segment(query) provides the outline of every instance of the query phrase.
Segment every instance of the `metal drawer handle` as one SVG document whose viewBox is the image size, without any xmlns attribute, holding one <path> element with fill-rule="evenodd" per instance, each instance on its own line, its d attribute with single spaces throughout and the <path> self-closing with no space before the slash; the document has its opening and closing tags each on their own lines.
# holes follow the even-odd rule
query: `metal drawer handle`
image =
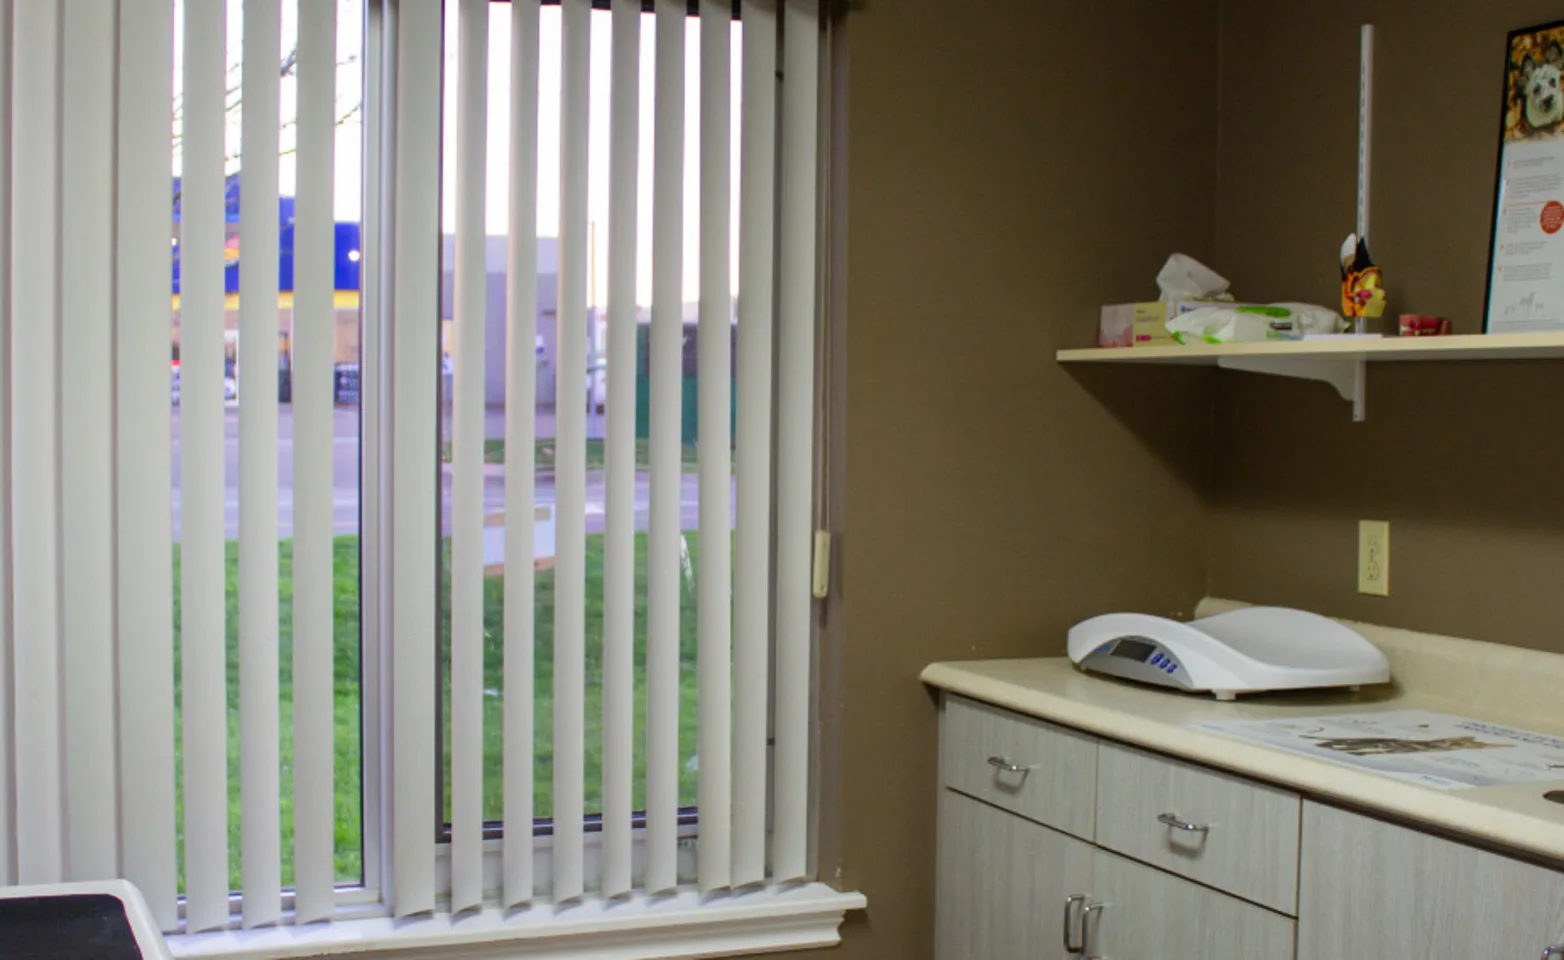
<svg viewBox="0 0 1564 960">
<path fill-rule="evenodd" d="M 1211 829 L 1211 824 L 1198 824 L 1183 820 L 1173 813 L 1162 813 L 1156 818 L 1159 822 L 1167 826 L 1181 831 L 1190 832 L 1206 833 Z"/>
<path fill-rule="evenodd" d="M 1085 947 L 1083 929 L 1083 938 L 1081 946 L 1074 946 L 1071 942 L 1071 927 L 1076 905 L 1087 903 L 1089 896 L 1080 894 L 1068 896 L 1064 903 L 1063 926 L 1062 934 L 1064 951 L 1069 954 L 1081 954 Z"/>
<path fill-rule="evenodd" d="M 1032 768 L 1031 766 L 1017 764 L 1004 757 L 992 756 L 987 759 L 988 764 L 1006 772 L 1015 773 L 1022 773 L 1029 772 Z"/>
<path fill-rule="evenodd" d="M 1103 910 L 1109 904 L 1098 902 L 1092 902 L 1083 910 L 1081 927 L 1082 931 L 1082 953 L 1085 960 L 1104 960 L 1091 952 L 1091 927 L 1092 915 Z"/>
<path fill-rule="evenodd" d="M 1546 947 L 1541 956 L 1540 960 L 1552 960 L 1555 958 L 1564 957 L 1564 944 L 1559 944 Z"/>
</svg>

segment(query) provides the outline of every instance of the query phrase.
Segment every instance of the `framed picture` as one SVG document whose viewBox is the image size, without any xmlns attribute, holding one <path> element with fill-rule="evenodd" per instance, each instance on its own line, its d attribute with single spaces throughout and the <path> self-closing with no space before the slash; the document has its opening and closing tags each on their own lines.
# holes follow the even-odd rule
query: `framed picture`
<svg viewBox="0 0 1564 960">
<path fill-rule="evenodd" d="M 1564 331 L 1564 21 L 1513 31 L 1507 37 L 1498 167 L 1493 214 L 1484 330 L 1489 333 Z"/>
</svg>

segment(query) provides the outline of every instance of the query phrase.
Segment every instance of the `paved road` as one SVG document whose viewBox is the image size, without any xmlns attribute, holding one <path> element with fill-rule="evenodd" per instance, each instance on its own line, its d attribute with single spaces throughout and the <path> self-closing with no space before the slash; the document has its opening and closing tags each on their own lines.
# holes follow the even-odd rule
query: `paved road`
<svg viewBox="0 0 1564 960">
<path fill-rule="evenodd" d="M 338 407 L 334 416 L 333 470 L 334 474 L 334 527 L 337 534 L 356 533 L 359 529 L 358 471 L 359 467 L 358 408 Z M 278 450 L 279 477 L 278 504 L 280 536 L 291 537 L 293 508 L 293 439 L 292 406 L 285 403 L 279 407 Z M 238 537 L 239 495 L 238 472 L 238 411 L 229 407 L 225 419 L 225 536 L 230 539 Z M 600 471 L 588 474 L 585 518 L 587 533 L 602 532 L 604 525 L 604 479 Z M 699 483 L 695 474 L 683 474 L 681 489 L 681 526 L 687 530 L 698 528 Z M 176 407 L 173 413 L 173 524 L 176 541 L 181 534 L 179 411 Z M 503 512 L 505 504 L 503 475 L 485 477 L 485 513 Z M 649 482 L 643 473 L 636 481 L 636 529 L 645 531 L 648 522 Z M 555 492 L 552 476 L 539 476 L 535 495 L 539 504 L 554 504 Z M 537 437 L 554 436 L 553 411 L 543 410 L 537 412 Z M 504 435 L 503 411 L 490 410 L 486 419 L 486 434 L 496 437 Z M 448 518 L 449 473 L 443 473 L 442 492 Z M 729 487 L 730 524 L 735 492 Z"/>
</svg>

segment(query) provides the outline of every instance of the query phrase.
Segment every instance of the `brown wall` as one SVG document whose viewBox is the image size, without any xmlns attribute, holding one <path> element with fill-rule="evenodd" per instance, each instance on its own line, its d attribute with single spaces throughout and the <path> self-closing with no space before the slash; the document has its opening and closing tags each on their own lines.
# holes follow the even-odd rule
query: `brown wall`
<svg viewBox="0 0 1564 960">
<path fill-rule="evenodd" d="M 847 924 L 842 957 L 917 960 L 932 955 L 936 701 L 916 680 L 925 664 L 944 659 L 1057 655 L 1069 623 L 1121 603 L 1170 615 L 1187 614 L 1204 591 L 1205 508 L 1211 417 L 1209 380 L 1175 371 L 1076 377 L 1051 360 L 1056 347 L 1092 342 L 1100 303 L 1156 293 L 1152 279 L 1170 248 L 1206 257 L 1212 246 L 1216 88 L 1215 7 L 1209 0 L 953 4 L 946 0 L 870 0 L 848 25 L 845 524 L 839 553 L 845 604 L 841 662 L 840 880 L 868 896 L 870 909 Z"/>
<path fill-rule="evenodd" d="M 1556 441 L 1564 387 L 1557 364 L 1490 363 L 1371 368 L 1368 383 L 1368 421 L 1353 425 L 1346 404 L 1321 384 L 1223 373 L 1217 386 L 1216 493 L 1210 536 L 1210 590 L 1217 595 L 1293 605 L 1373 622 L 1564 651 L 1564 592 L 1557 587 L 1564 564 L 1564 502 L 1555 479 L 1564 475 L 1564 445 Z M 1221 122 L 1215 261 L 1242 298 L 1331 302 L 1337 297 L 1335 251 L 1354 223 L 1358 24 L 1377 24 L 1372 251 L 1385 270 L 1392 311 L 1449 315 L 1464 334 L 1481 330 L 1495 170 L 1505 36 L 1509 30 L 1558 18 L 1560 8 L 1541 0 L 1378 0 L 1220 0 L 1222 39 Z M 1391 598 L 1362 597 L 1355 593 L 1356 521 L 1361 517 L 1391 520 Z"/>
<path fill-rule="evenodd" d="M 934 704 L 914 678 L 930 660 L 1058 654 L 1071 621 L 1115 607 L 1185 615 L 1204 593 L 1295 605 L 1378 622 L 1563 650 L 1564 504 L 1548 478 L 1564 475 L 1564 453 L 1548 412 L 1564 408 L 1564 380 L 1551 364 L 1376 366 L 1369 379 L 1368 423 L 1352 424 L 1348 406 L 1321 384 L 1195 371 L 1066 371 L 1051 361 L 1054 348 L 1092 343 L 1096 305 L 1146 294 L 1160 260 L 1174 248 L 1211 260 L 1247 299 L 1336 301 L 1336 247 L 1353 226 L 1358 24 L 1378 25 L 1374 253 L 1386 269 L 1393 310 L 1451 315 L 1462 333 L 1480 330 L 1505 32 L 1558 15 L 1545 2 L 1213 0 L 1106 4 L 999 3 L 955 10 L 947 0 L 883 0 L 854 13 L 849 27 L 847 223 L 847 402 L 839 880 L 869 895 L 870 911 L 846 925 L 845 957 L 927 958 L 933 922 Z M 1356 519 L 1392 521 L 1391 599 L 1355 594 Z"/>
</svg>

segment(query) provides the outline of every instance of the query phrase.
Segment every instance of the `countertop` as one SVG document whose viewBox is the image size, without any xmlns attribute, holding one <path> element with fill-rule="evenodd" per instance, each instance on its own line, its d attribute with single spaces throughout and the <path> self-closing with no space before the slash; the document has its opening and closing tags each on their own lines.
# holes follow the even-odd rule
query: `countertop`
<svg viewBox="0 0 1564 960">
<path fill-rule="evenodd" d="M 1255 695 L 1228 702 L 1081 672 L 1066 657 L 937 663 L 925 668 L 921 679 L 930 686 L 1111 739 L 1290 788 L 1311 797 L 1333 801 L 1564 864 L 1564 806 L 1544 799 L 1544 791 L 1564 788 L 1564 775 L 1557 782 L 1441 790 L 1192 728 L 1194 724 L 1389 710 L 1426 709 L 1554 735 L 1564 735 L 1564 656 L 1492 644 L 1344 621 L 1380 648 L 1391 662 L 1393 682 L 1354 693 L 1343 691 Z M 1196 613 L 1205 617 L 1242 604 L 1208 598 Z"/>
</svg>

